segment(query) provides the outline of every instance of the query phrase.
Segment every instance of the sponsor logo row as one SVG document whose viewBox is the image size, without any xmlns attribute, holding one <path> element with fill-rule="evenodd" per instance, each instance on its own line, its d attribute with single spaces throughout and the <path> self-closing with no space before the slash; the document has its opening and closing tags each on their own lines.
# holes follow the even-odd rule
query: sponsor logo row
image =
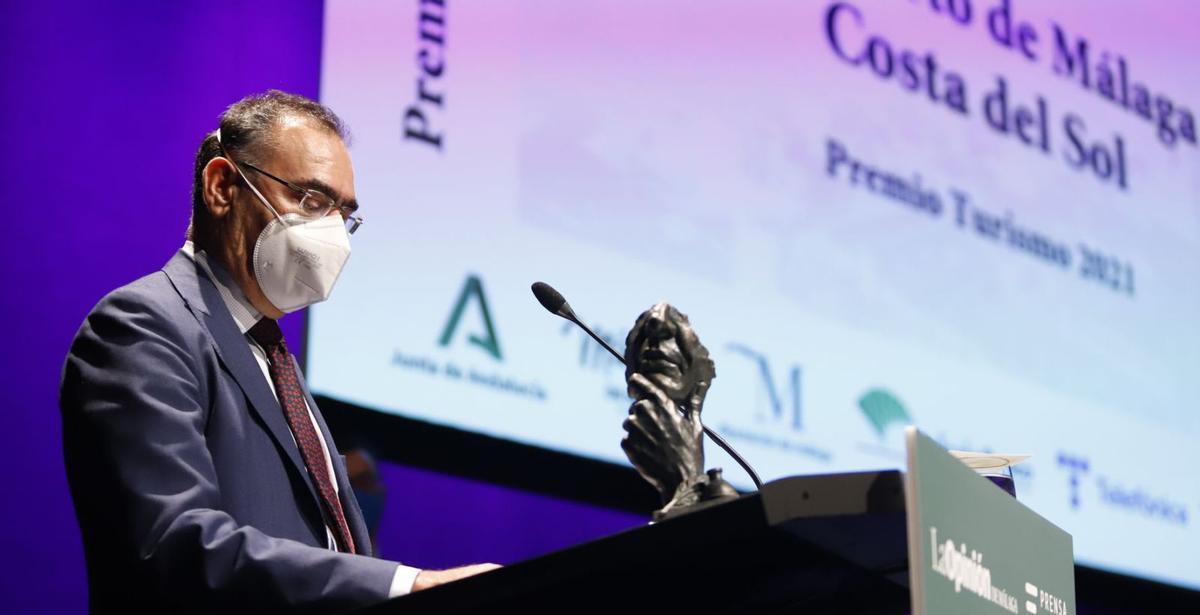
<svg viewBox="0 0 1200 615">
<path fill-rule="evenodd" d="M 720 425 L 722 433 L 751 445 L 769 447 L 824 465 L 836 465 L 836 453 L 828 448 L 829 434 L 817 439 L 807 432 L 803 364 L 794 357 L 774 356 L 744 341 L 729 341 L 720 346 L 726 353 L 726 360 L 740 361 L 754 376 L 757 402 L 750 416 L 736 425 Z M 1053 461 L 1057 477 L 1049 483 L 1050 488 L 1060 491 L 1073 510 L 1085 513 L 1093 507 L 1106 507 L 1159 523 L 1188 526 L 1192 515 L 1184 503 L 1137 485 L 1125 484 L 1100 471 L 1085 455 L 1060 450 Z M 477 352 L 479 364 L 464 367 L 471 373 L 484 372 L 500 367 L 505 361 L 501 336 L 503 325 L 494 319 L 481 275 L 467 274 L 458 292 L 448 299 L 445 322 L 430 324 L 432 348 L 441 349 L 464 344 Z M 889 447 L 890 434 L 918 421 L 893 388 L 867 385 L 854 402 L 867 438 L 857 448 L 893 463 L 904 460 L 902 449 Z M 569 323 L 563 323 L 562 336 L 577 336 L 579 369 L 596 372 L 601 385 L 597 395 L 613 404 L 626 405 L 622 368 L 595 342 Z M 518 392 L 543 402 L 556 403 L 541 385 L 513 382 L 501 375 L 488 375 L 499 382 L 506 393 Z M 1033 462 L 1012 468 L 1018 489 L 1031 487 L 1036 477 Z M 625 336 L 597 324 L 594 331 L 615 347 L 621 345 Z M 963 446 L 953 437 L 943 433 L 936 439 L 949 448 L 973 449 L 971 445 Z M 477 322 L 468 322 L 467 314 L 473 315 Z M 436 357 L 425 362 L 437 363 Z"/>
</svg>

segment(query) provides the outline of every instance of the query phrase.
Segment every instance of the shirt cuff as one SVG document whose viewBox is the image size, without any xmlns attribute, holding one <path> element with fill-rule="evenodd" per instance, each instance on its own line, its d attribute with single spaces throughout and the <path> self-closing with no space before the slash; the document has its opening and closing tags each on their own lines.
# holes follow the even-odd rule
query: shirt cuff
<svg viewBox="0 0 1200 615">
<path fill-rule="evenodd" d="M 398 565 L 388 592 L 388 598 L 393 598 L 411 593 L 414 582 L 421 569 L 411 567 L 403 565 Z"/>
</svg>

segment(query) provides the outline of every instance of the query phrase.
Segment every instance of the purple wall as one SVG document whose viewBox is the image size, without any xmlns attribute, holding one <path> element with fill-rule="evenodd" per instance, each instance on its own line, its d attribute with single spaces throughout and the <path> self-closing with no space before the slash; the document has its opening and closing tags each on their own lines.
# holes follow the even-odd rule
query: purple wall
<svg viewBox="0 0 1200 615">
<path fill-rule="evenodd" d="M 10 222 L 0 257 L 0 319 L 7 331 L 1 369 L 6 404 L 0 417 L 0 467 L 6 468 L 7 490 L 0 511 L 0 603 L 6 612 L 81 612 L 86 605 L 86 585 L 79 537 L 64 476 L 56 395 L 61 366 L 70 341 L 84 316 L 104 293 L 160 267 L 182 244 L 188 217 L 192 160 L 201 135 L 214 127 L 221 109 L 246 94 L 274 87 L 314 97 L 318 94 L 322 2 L 318 0 L 147 2 L 6 3 L 0 26 L 0 83 L 4 83 L 2 167 Z M 431 567 L 480 560 L 510 562 L 641 523 L 641 518 L 387 464 L 382 470 L 390 492 L 379 544 L 385 555 Z M 302 319 L 290 316 L 283 329 L 299 350 Z"/>
</svg>

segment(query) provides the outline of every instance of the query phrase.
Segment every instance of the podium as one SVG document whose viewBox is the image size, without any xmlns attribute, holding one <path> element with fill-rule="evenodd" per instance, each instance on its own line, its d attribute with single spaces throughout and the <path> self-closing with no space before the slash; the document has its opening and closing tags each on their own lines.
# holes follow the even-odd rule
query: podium
<svg viewBox="0 0 1200 615">
<path fill-rule="evenodd" d="M 909 427 L 907 473 L 894 470 L 790 477 L 770 482 L 761 491 L 691 511 L 686 514 L 377 605 L 359 612 L 374 614 L 535 612 L 686 613 L 754 613 L 967 615 L 973 613 L 1049 613 L 1074 615 L 1073 554 L 1069 536 L 958 462 L 926 436 Z"/>
<path fill-rule="evenodd" d="M 904 495 L 901 472 L 889 471 L 796 477 L 770 482 L 763 490 L 652 525 L 644 526 L 447 585 L 392 600 L 361 612 L 374 614 L 536 612 L 590 612 L 639 613 L 648 611 L 710 613 L 906 613 L 909 607 Z"/>
</svg>

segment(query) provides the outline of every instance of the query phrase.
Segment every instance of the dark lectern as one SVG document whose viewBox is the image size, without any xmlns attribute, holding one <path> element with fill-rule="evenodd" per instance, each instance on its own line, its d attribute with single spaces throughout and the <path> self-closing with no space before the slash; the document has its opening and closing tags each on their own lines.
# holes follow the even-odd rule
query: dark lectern
<svg viewBox="0 0 1200 615">
<path fill-rule="evenodd" d="M 536 612 L 693 613 L 906 613 L 909 609 L 905 504 L 903 476 L 898 470 L 794 477 L 772 482 L 756 493 L 471 578 L 387 602 L 362 612 L 375 614 Z"/>
</svg>

